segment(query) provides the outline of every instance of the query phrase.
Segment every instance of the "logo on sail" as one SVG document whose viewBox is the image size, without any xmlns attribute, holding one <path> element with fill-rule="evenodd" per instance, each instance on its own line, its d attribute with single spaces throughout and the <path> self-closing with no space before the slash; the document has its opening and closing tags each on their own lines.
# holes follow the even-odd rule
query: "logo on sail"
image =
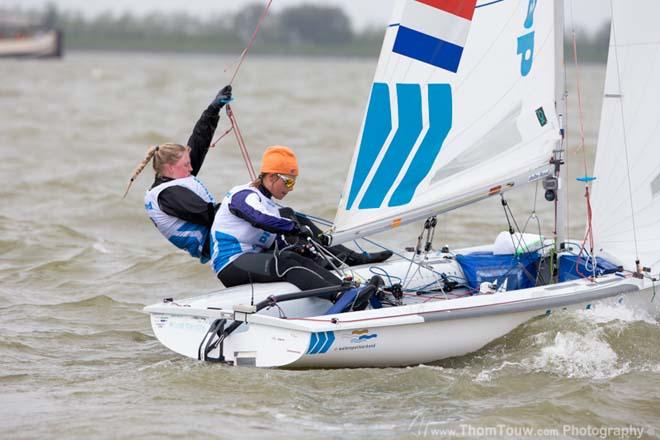
<svg viewBox="0 0 660 440">
<path fill-rule="evenodd" d="M 521 64 L 520 66 L 521 76 L 527 76 L 531 70 L 533 64 L 534 52 L 534 37 L 535 33 L 533 30 L 519 37 L 517 43 L 517 52 L 521 57 Z M 534 14 L 538 1 L 539 0 L 529 0 L 527 14 L 524 23 L 524 27 L 527 31 L 532 28 L 534 24 Z"/>
<path fill-rule="evenodd" d="M 412 0 L 407 2 L 398 30 L 394 44 L 393 52 L 456 73 L 458 69 L 469 31 L 477 0 Z"/>
<path fill-rule="evenodd" d="M 439 153 L 452 125 L 452 93 L 450 84 L 428 84 L 426 92 L 428 104 L 428 127 L 425 131 L 422 108 L 422 87 L 418 84 L 396 84 L 396 92 L 398 115 L 398 126 L 393 136 L 389 137 L 393 129 L 390 101 L 390 86 L 385 83 L 374 83 L 347 202 L 347 210 L 351 209 L 370 176 L 372 176 L 359 203 L 359 209 L 371 209 L 381 207 L 389 194 L 388 207 L 407 205 L 412 199 L 416 190 L 429 173 Z M 379 163 L 375 163 L 382 151 L 386 151 Z"/>
</svg>

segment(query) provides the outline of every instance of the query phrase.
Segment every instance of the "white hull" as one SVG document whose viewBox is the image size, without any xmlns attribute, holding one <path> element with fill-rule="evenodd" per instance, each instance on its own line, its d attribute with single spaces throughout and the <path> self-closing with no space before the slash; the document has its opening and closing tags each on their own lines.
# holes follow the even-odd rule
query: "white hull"
<svg viewBox="0 0 660 440">
<path fill-rule="evenodd" d="M 57 57 L 61 56 L 61 34 L 57 31 L 49 31 L 20 38 L 0 38 L 0 57 L 33 57 L 37 58 L 44 57 Z"/>
<path fill-rule="evenodd" d="M 610 274 L 593 282 L 586 279 L 508 292 L 446 299 L 421 296 L 409 298 L 406 305 L 332 315 L 323 315 L 331 303 L 320 299 L 303 299 L 279 304 L 287 319 L 278 318 L 280 310 L 274 308 L 236 319 L 246 321 L 222 343 L 222 353 L 226 362 L 236 365 L 250 365 L 260 367 L 313 368 L 405 366 L 427 363 L 474 352 L 532 318 L 563 310 L 592 309 L 605 302 L 643 308 L 657 314 L 660 298 L 656 299 L 650 281 Z M 207 335 L 210 327 L 217 319 L 227 319 L 228 326 L 234 319 L 233 305 L 250 303 L 250 286 L 242 286 L 211 295 L 149 306 L 144 309 L 150 313 L 155 334 L 164 345 L 176 352 L 195 359 L 201 359 L 200 350 L 217 337 Z M 271 295 L 295 292 L 296 288 L 285 282 L 255 286 L 255 303 Z M 409 266 L 404 260 L 382 265 L 391 273 L 398 273 Z M 443 271 L 452 270 L 446 261 L 438 261 Z M 218 348 L 208 355 L 212 358 L 220 356 Z M 356 273 L 369 274 L 368 268 L 361 268 Z M 417 275 L 420 285 L 426 281 L 422 275 Z"/>
</svg>

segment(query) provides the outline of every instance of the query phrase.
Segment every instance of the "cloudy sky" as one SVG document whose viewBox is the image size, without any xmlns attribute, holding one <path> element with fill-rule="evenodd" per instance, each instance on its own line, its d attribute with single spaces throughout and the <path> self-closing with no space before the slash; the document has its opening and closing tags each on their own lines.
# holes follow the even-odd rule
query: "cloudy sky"
<svg viewBox="0 0 660 440">
<path fill-rule="evenodd" d="M 28 7 L 41 7 L 48 3 L 53 3 L 63 10 L 81 10 L 87 15 L 94 15 L 100 12 L 110 10 L 116 12 L 130 11 L 139 14 L 156 10 L 163 11 L 185 11 L 195 15 L 218 14 L 225 12 L 233 12 L 250 3 L 261 2 L 265 4 L 265 0 L 0 0 L 0 5 Z M 340 5 L 350 15 L 355 25 L 359 28 L 372 24 L 379 25 L 385 23 L 389 18 L 391 7 L 395 0 L 273 0 L 274 11 L 287 6 L 303 3 L 308 3 L 328 5 Z M 596 31 L 609 17 L 609 2 L 602 0 L 565 0 L 567 21 L 574 12 L 576 25 L 585 28 L 590 31 Z"/>
</svg>

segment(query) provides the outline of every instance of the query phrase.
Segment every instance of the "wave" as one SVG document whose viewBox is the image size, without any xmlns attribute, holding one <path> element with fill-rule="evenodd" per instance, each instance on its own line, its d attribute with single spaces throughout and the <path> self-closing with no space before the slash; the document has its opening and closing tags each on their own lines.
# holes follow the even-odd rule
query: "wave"
<svg viewBox="0 0 660 440">
<path fill-rule="evenodd" d="M 633 372 L 652 372 L 654 366 L 660 363 L 657 341 L 660 336 L 660 327 L 656 320 L 643 313 L 620 306 L 600 307 L 597 314 L 590 311 L 567 312 L 537 319 L 524 324 L 509 334 L 495 341 L 477 353 L 452 360 L 444 364 L 469 370 L 477 382 L 506 381 L 524 374 L 537 374 L 557 376 L 564 378 L 598 380 L 610 379 Z"/>
<path fill-rule="evenodd" d="M 95 296 L 74 301 L 70 301 L 57 303 L 49 303 L 39 304 L 29 303 L 13 304 L 6 307 L 0 307 L 0 311 L 8 316 L 12 314 L 23 315 L 35 315 L 40 318 L 44 315 L 46 315 L 53 319 L 58 319 L 57 313 L 68 312 L 81 313 L 87 309 L 91 309 L 106 312 L 113 309 L 121 309 L 128 313 L 134 312 L 137 316 L 142 314 L 137 311 L 144 307 L 144 304 L 138 303 L 131 303 L 116 300 L 106 295 L 97 295 Z"/>
<path fill-rule="evenodd" d="M 0 340 L 0 351 L 5 357 L 7 354 L 7 352 L 27 353 L 36 354 L 39 352 L 29 345 L 13 338 L 11 339 L 7 339 L 3 338 L 3 340 Z"/>
<path fill-rule="evenodd" d="M 8 239 L 10 240 L 0 240 L 0 254 L 3 254 L 22 248 L 23 244 L 20 240 L 12 239 Z"/>
<path fill-rule="evenodd" d="M 617 322 L 623 325 L 635 322 L 644 322 L 653 325 L 660 325 L 656 318 L 652 316 L 646 311 L 638 308 L 628 307 L 620 305 L 606 304 L 600 304 L 592 310 L 579 310 L 575 312 L 581 319 L 599 324 L 607 324 Z"/>
<path fill-rule="evenodd" d="M 144 306 L 143 304 L 135 303 L 129 303 L 118 301 L 106 295 L 98 295 L 88 298 L 82 299 L 77 301 L 60 303 L 54 305 L 55 307 L 74 308 L 96 308 L 100 307 L 104 308 L 119 307 L 127 307 L 131 308 Z"/>
<path fill-rule="evenodd" d="M 0 375 L 0 383 L 23 382 L 27 382 L 32 380 L 33 379 L 31 374 L 24 373 L 22 374 L 18 373 L 20 374 L 14 374 Z"/>
<path fill-rule="evenodd" d="M 109 331 L 104 331 L 85 333 L 80 333 L 68 331 L 54 333 L 50 333 L 60 342 L 74 342 L 78 343 L 83 342 L 91 343 L 100 341 L 104 341 L 109 339 L 118 343 L 120 340 L 134 342 L 145 342 L 154 340 L 153 336 L 134 330 L 107 330 Z"/>
<path fill-rule="evenodd" d="M 595 331 L 584 334 L 569 331 L 567 332 L 558 332 L 547 346 L 543 347 L 539 354 L 524 363 L 534 371 L 540 372 L 553 373 L 563 377 L 574 378 L 608 379 L 630 372 L 630 362 L 621 360 L 608 342 L 603 340 L 601 332 Z"/>
</svg>

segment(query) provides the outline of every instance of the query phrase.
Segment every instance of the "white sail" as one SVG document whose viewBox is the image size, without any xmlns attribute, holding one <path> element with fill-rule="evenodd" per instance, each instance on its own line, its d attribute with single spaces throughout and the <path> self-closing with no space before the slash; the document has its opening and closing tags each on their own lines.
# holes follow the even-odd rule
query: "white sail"
<svg viewBox="0 0 660 440">
<path fill-rule="evenodd" d="M 399 0 L 386 34 L 362 128 L 335 221 L 332 242 L 339 243 L 453 209 L 552 174 L 549 161 L 559 139 L 559 130 L 555 107 L 555 45 L 554 2 L 531 0 L 488 1 L 422 0 Z"/>
<path fill-rule="evenodd" d="M 603 249 L 620 260 L 626 267 L 633 270 L 637 257 L 643 266 L 652 267 L 654 275 L 660 271 L 660 184 L 660 114 L 657 107 L 660 101 L 660 30 L 657 21 L 660 16 L 660 3 L 656 0 L 636 0 L 633 5 L 625 0 L 613 0 L 611 4 L 613 17 L 598 146 L 594 174 L 597 179 L 594 184 L 593 199 L 593 215 L 594 237 L 598 249 Z"/>
</svg>

